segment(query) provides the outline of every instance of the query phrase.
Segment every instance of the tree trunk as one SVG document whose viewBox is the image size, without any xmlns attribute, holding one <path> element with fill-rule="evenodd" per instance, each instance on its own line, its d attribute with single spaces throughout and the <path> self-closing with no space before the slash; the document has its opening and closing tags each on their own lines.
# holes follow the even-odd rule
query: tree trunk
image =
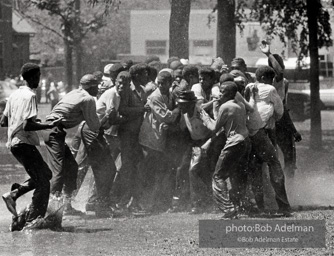
<svg viewBox="0 0 334 256">
<path fill-rule="evenodd" d="M 309 34 L 309 47 L 311 63 L 310 68 L 310 81 L 311 103 L 311 125 L 310 144 L 310 148 L 317 150 L 322 148 L 322 139 L 321 116 L 320 104 L 319 81 L 319 64 L 318 43 L 318 39 L 317 35 L 318 29 L 318 25 L 317 20 L 319 9 L 321 6 L 319 0 L 307 0 L 307 11 Z"/>
<path fill-rule="evenodd" d="M 74 83 L 74 87 L 78 87 L 80 79 L 81 79 L 82 75 L 82 55 L 83 53 L 81 44 L 82 43 L 77 41 L 75 44 L 75 50 L 76 66 L 75 79 Z"/>
<path fill-rule="evenodd" d="M 171 0 L 171 13 L 169 25 L 170 29 L 169 34 L 169 41 L 170 39 L 169 48 L 169 56 L 176 56 L 180 58 L 184 58 L 189 59 L 189 22 L 190 16 L 191 0 Z"/>
<path fill-rule="evenodd" d="M 74 33 L 74 47 L 76 64 L 75 66 L 76 68 L 74 86 L 77 87 L 82 76 L 82 53 L 83 55 L 82 47 L 81 43 L 82 43 L 81 37 L 80 26 L 80 0 L 76 0 L 75 3 L 75 14 Z"/>
<path fill-rule="evenodd" d="M 69 41 L 65 39 L 64 41 L 65 51 L 65 65 L 64 65 L 66 77 L 67 91 L 71 91 L 72 90 L 73 82 L 73 76 L 72 78 L 73 73 L 73 69 L 72 52 L 72 45 Z"/>
<path fill-rule="evenodd" d="M 221 57 L 227 65 L 230 65 L 232 59 L 236 57 L 236 36 L 235 13 L 235 0 L 217 0 L 217 57 Z"/>
</svg>

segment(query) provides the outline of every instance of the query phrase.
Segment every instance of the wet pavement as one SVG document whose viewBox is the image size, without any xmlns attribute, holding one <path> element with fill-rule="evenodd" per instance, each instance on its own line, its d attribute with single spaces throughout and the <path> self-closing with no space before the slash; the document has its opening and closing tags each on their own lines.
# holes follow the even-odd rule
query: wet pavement
<svg viewBox="0 0 334 256">
<path fill-rule="evenodd" d="M 0 205 L 0 256 L 24 255 L 22 256 L 58 255 L 164 255 L 242 255 L 241 250 L 224 251 L 220 250 L 198 248 L 198 219 L 218 219 L 220 215 L 214 214 L 188 215 L 187 213 L 163 214 L 140 218 L 98 219 L 91 213 L 81 217 L 68 217 L 63 220 L 63 231 L 40 230 L 17 232 L 10 232 L 8 228 L 12 217 L 1 200 Z M 301 198 L 306 198 L 306 204 L 318 202 L 325 206 L 334 205 L 334 190 L 332 186 L 334 179 L 333 169 L 334 161 L 331 156 L 323 152 L 314 152 L 314 162 L 307 158 L 298 160 L 300 168 L 297 179 L 299 186 L 297 191 L 291 190 L 289 195 L 301 195 L 301 197 L 292 198 L 297 204 L 302 203 Z M 12 182 L 23 182 L 27 177 L 24 170 L 10 154 L 4 146 L 5 138 L 5 131 L 0 128 L 0 195 L 8 191 Z M 89 174 L 73 205 L 80 210 L 84 210 L 84 206 L 87 199 L 90 174 Z M 18 199 L 17 209 L 22 209 L 31 201 L 32 192 Z M 334 131 L 334 125 L 332 121 L 333 113 L 325 113 L 326 131 Z M 303 142 L 296 148 L 301 158 L 307 150 L 307 143 Z M 309 123 L 297 124 L 298 129 L 307 130 Z M 320 215 L 333 216 L 333 211 L 324 211 Z M 286 255 L 307 255 L 302 252 L 296 251 Z M 303 173 L 307 168 L 313 176 L 306 177 Z M 326 132 L 324 136 L 333 138 L 334 134 Z M 273 255 L 282 255 L 277 250 Z M 258 255 L 269 255 L 254 251 Z M 242 254 L 246 256 L 255 254 Z M 42 145 L 42 153 L 45 153 Z M 308 255 L 314 255 L 308 251 Z M 326 252 L 321 250 L 319 252 Z"/>
</svg>

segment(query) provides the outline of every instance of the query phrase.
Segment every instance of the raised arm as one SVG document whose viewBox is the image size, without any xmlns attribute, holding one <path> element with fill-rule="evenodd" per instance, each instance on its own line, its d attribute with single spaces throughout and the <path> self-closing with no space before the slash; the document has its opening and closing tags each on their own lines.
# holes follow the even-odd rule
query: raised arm
<svg viewBox="0 0 334 256">
<path fill-rule="evenodd" d="M 276 78 L 275 76 L 276 82 L 282 81 L 284 72 L 284 67 L 282 67 L 270 51 L 270 47 L 268 43 L 266 41 L 262 41 L 262 43 L 260 46 L 261 51 L 266 55 L 271 63 L 274 70 L 276 74 Z"/>
</svg>

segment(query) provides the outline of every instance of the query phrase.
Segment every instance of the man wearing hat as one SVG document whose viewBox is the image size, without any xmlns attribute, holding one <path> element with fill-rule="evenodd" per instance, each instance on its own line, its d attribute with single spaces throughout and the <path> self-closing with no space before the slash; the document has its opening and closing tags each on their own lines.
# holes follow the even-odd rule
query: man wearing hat
<svg viewBox="0 0 334 256">
<path fill-rule="evenodd" d="M 208 159 L 201 148 L 211 136 L 212 132 L 204 125 L 197 107 L 196 106 L 197 99 L 193 91 L 181 91 L 177 99 L 178 105 L 182 114 L 181 125 L 189 130 L 191 138 L 192 150 L 191 163 L 190 161 L 189 174 L 190 190 L 191 204 L 192 208 L 190 213 L 195 214 L 199 213 L 205 205 L 204 204 L 208 194 L 209 194 L 211 182 L 211 176 Z"/>
<path fill-rule="evenodd" d="M 12 186 L 11 191 L 3 195 L 2 197 L 8 209 L 14 216 L 13 223 L 18 219 L 16 208 L 16 201 L 19 197 L 28 192 L 35 189 L 32 200 L 22 226 L 18 227 L 12 226 L 12 231 L 22 229 L 24 225 L 32 224 L 33 221 L 39 217 L 44 217 L 48 204 L 50 189 L 50 181 L 52 174 L 48 166 L 35 146 L 39 146 L 39 139 L 36 131 L 45 129 L 56 128 L 60 121 L 60 117 L 55 118 L 47 123 L 41 123 L 37 121 L 37 106 L 36 95 L 34 91 L 39 85 L 40 75 L 40 69 L 38 65 L 31 63 L 25 63 L 21 69 L 21 75 L 28 84 L 22 86 L 10 96 L 6 105 L 1 122 L 1 126 L 8 126 L 8 140 L 7 145 L 14 156 L 24 167 L 30 178 L 22 185 L 15 183 Z"/>
<path fill-rule="evenodd" d="M 71 207 L 71 197 L 72 193 L 76 188 L 76 183 L 78 168 L 78 166 L 68 146 L 65 142 L 66 130 L 74 127 L 85 121 L 91 131 L 98 132 L 100 127 L 100 123 L 96 111 L 96 104 L 93 97 L 97 95 L 98 91 L 98 82 L 95 76 L 91 74 L 87 74 L 82 77 L 80 81 L 80 88 L 71 91 L 63 97 L 46 118 L 47 121 L 53 121 L 62 118 L 60 125 L 52 129 L 48 130 L 44 133 L 44 140 L 47 148 L 49 165 L 53 173 L 53 178 L 51 182 L 51 194 L 59 197 L 63 189 L 65 197 L 65 214 L 77 214 L 78 212 Z"/>
</svg>

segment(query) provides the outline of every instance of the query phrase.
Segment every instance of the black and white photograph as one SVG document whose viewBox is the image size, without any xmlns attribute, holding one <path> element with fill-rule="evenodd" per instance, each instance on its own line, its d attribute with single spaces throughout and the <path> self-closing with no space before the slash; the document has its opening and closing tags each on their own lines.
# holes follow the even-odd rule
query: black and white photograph
<svg viewBox="0 0 334 256">
<path fill-rule="evenodd" d="M 94 256 L 98 255 L 133 256 L 183 255 L 334 256 L 334 52 L 333 39 L 334 19 L 334 0 L 0 0 L 0 196 L 0 256 Z"/>
</svg>

